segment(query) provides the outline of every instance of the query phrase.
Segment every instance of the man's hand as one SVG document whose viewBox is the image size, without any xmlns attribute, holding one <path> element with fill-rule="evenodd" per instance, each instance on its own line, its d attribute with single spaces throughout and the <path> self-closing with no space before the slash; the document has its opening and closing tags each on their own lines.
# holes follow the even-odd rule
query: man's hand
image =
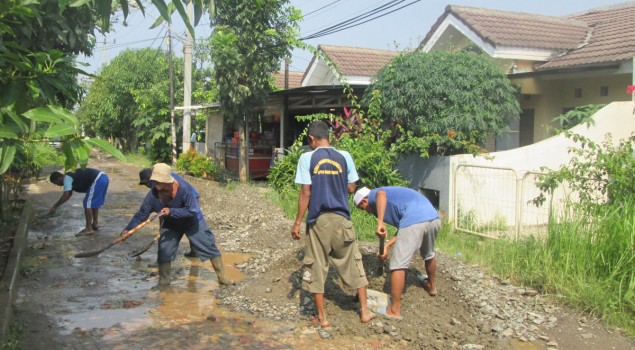
<svg viewBox="0 0 635 350">
<path fill-rule="evenodd" d="M 120 234 L 121 237 L 125 236 L 128 232 L 128 230 L 123 230 Z"/>
<path fill-rule="evenodd" d="M 387 236 L 387 232 L 383 222 L 378 222 L 377 228 L 375 234 L 380 238 L 386 238 Z"/>
<path fill-rule="evenodd" d="M 161 217 L 165 217 L 170 215 L 170 208 L 169 208 L 165 207 L 167 208 L 162 208 L 160 212 L 159 211 L 159 216 Z"/>
<path fill-rule="evenodd" d="M 49 215 L 54 215 L 56 211 L 57 208 L 54 206 L 50 208 L 49 211 Z"/>
<path fill-rule="evenodd" d="M 294 223 L 291 230 L 291 232 L 292 238 L 295 240 L 300 240 L 301 237 L 299 231 L 300 231 L 301 223 L 295 222 Z"/>
<path fill-rule="evenodd" d="M 384 247 L 384 251 L 383 254 L 380 255 L 378 251 L 377 255 L 378 259 L 382 262 L 383 262 L 388 258 L 389 254 L 388 250 L 388 246 L 387 245 Z"/>
</svg>

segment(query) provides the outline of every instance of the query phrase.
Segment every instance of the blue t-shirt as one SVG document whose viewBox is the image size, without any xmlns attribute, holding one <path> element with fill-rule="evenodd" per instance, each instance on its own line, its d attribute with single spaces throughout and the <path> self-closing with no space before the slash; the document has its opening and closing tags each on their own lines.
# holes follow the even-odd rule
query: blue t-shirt
<svg viewBox="0 0 635 350">
<path fill-rule="evenodd" d="M 371 208 L 373 213 L 377 216 L 376 201 L 377 193 L 380 189 L 385 192 L 387 202 L 384 217 L 385 222 L 397 228 L 404 228 L 419 223 L 430 221 L 439 218 L 438 212 L 426 197 L 418 192 L 408 188 L 394 186 L 392 187 L 383 187 L 371 190 L 368 196 L 368 203 Z"/>
<path fill-rule="evenodd" d="M 297 167 L 295 183 L 311 185 L 311 195 L 307 217 L 307 223 L 311 224 L 315 222 L 320 214 L 327 212 L 337 213 L 350 220 L 350 209 L 348 203 L 348 184 L 356 182 L 359 178 L 352 158 L 348 152 L 337 150 L 331 147 L 319 147 L 312 151 L 302 154 Z"/>
<path fill-rule="evenodd" d="M 201 210 L 198 202 L 191 191 L 180 185 L 175 196 L 169 203 L 163 203 L 159 197 L 157 189 L 153 187 L 146 196 L 140 208 L 135 214 L 125 229 L 130 230 L 148 218 L 152 212 L 158 213 L 165 207 L 170 208 L 170 215 L 164 218 L 162 227 L 167 228 L 181 232 L 187 231 L 205 219 Z"/>
</svg>

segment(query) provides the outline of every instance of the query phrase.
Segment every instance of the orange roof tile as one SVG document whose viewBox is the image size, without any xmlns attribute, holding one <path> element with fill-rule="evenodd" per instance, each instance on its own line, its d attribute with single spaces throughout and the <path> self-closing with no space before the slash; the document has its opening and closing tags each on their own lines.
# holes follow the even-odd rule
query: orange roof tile
<svg viewBox="0 0 635 350">
<path fill-rule="evenodd" d="M 318 48 L 336 64 L 341 74 L 351 76 L 366 76 L 371 77 L 375 75 L 387 64 L 400 53 L 397 51 L 384 50 L 365 48 L 325 45 L 319 45 Z"/>
<path fill-rule="evenodd" d="M 305 72 L 293 71 L 289 71 L 288 89 L 292 89 L 301 87 L 301 83 L 304 73 Z M 275 73 L 274 72 L 273 76 L 275 80 L 275 86 L 284 91 L 285 85 L 285 71 L 279 71 Z"/>
<path fill-rule="evenodd" d="M 635 1 L 596 9 L 570 16 L 574 20 L 586 23 L 591 29 L 588 39 L 577 48 L 572 50 L 561 56 L 552 59 L 536 68 L 540 70 L 553 69 L 575 66 L 584 66 L 619 62 L 624 60 L 631 59 L 635 56 Z"/>
<path fill-rule="evenodd" d="M 433 26 L 420 45 L 419 50 L 431 39 L 434 33 L 448 16 L 453 15 L 494 47 L 503 46 L 553 50 L 556 55 L 535 69 L 543 70 L 612 63 L 632 58 L 635 54 L 635 0 L 624 3 L 590 10 L 570 16 L 560 17 L 449 5 Z"/>
<path fill-rule="evenodd" d="M 578 46 L 586 37 L 589 29 L 586 23 L 573 19 L 525 13 L 457 6 L 450 5 L 446 10 L 454 14 L 483 38 L 495 46 L 506 46 L 551 49 L 572 49 Z"/>
</svg>

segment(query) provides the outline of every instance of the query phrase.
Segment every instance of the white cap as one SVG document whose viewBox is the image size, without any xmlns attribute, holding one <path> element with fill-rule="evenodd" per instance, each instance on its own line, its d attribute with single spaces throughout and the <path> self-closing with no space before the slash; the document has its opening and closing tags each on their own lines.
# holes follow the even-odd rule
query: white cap
<svg viewBox="0 0 635 350">
<path fill-rule="evenodd" d="M 361 201 L 365 198 L 367 197 L 371 190 L 367 187 L 363 187 L 356 192 L 354 196 L 354 202 L 355 206 L 358 206 Z"/>
</svg>

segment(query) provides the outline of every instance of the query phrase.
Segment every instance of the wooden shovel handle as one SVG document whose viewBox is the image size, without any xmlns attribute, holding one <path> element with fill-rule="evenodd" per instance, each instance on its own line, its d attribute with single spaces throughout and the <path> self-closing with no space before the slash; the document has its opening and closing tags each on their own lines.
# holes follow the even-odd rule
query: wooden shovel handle
<svg viewBox="0 0 635 350">
<path fill-rule="evenodd" d="M 385 244 L 385 239 L 384 237 L 380 237 L 379 248 L 379 254 L 382 255 L 384 254 Z M 378 272 L 381 274 L 383 274 L 384 261 L 379 260 Z"/>
<path fill-rule="evenodd" d="M 158 213 L 153 215 L 143 222 L 139 224 L 130 230 L 129 230 L 123 235 L 122 235 L 112 243 L 117 244 L 127 239 L 128 238 L 137 231 L 151 222 L 157 218 L 164 215 L 162 214 L 164 213 Z"/>
</svg>

